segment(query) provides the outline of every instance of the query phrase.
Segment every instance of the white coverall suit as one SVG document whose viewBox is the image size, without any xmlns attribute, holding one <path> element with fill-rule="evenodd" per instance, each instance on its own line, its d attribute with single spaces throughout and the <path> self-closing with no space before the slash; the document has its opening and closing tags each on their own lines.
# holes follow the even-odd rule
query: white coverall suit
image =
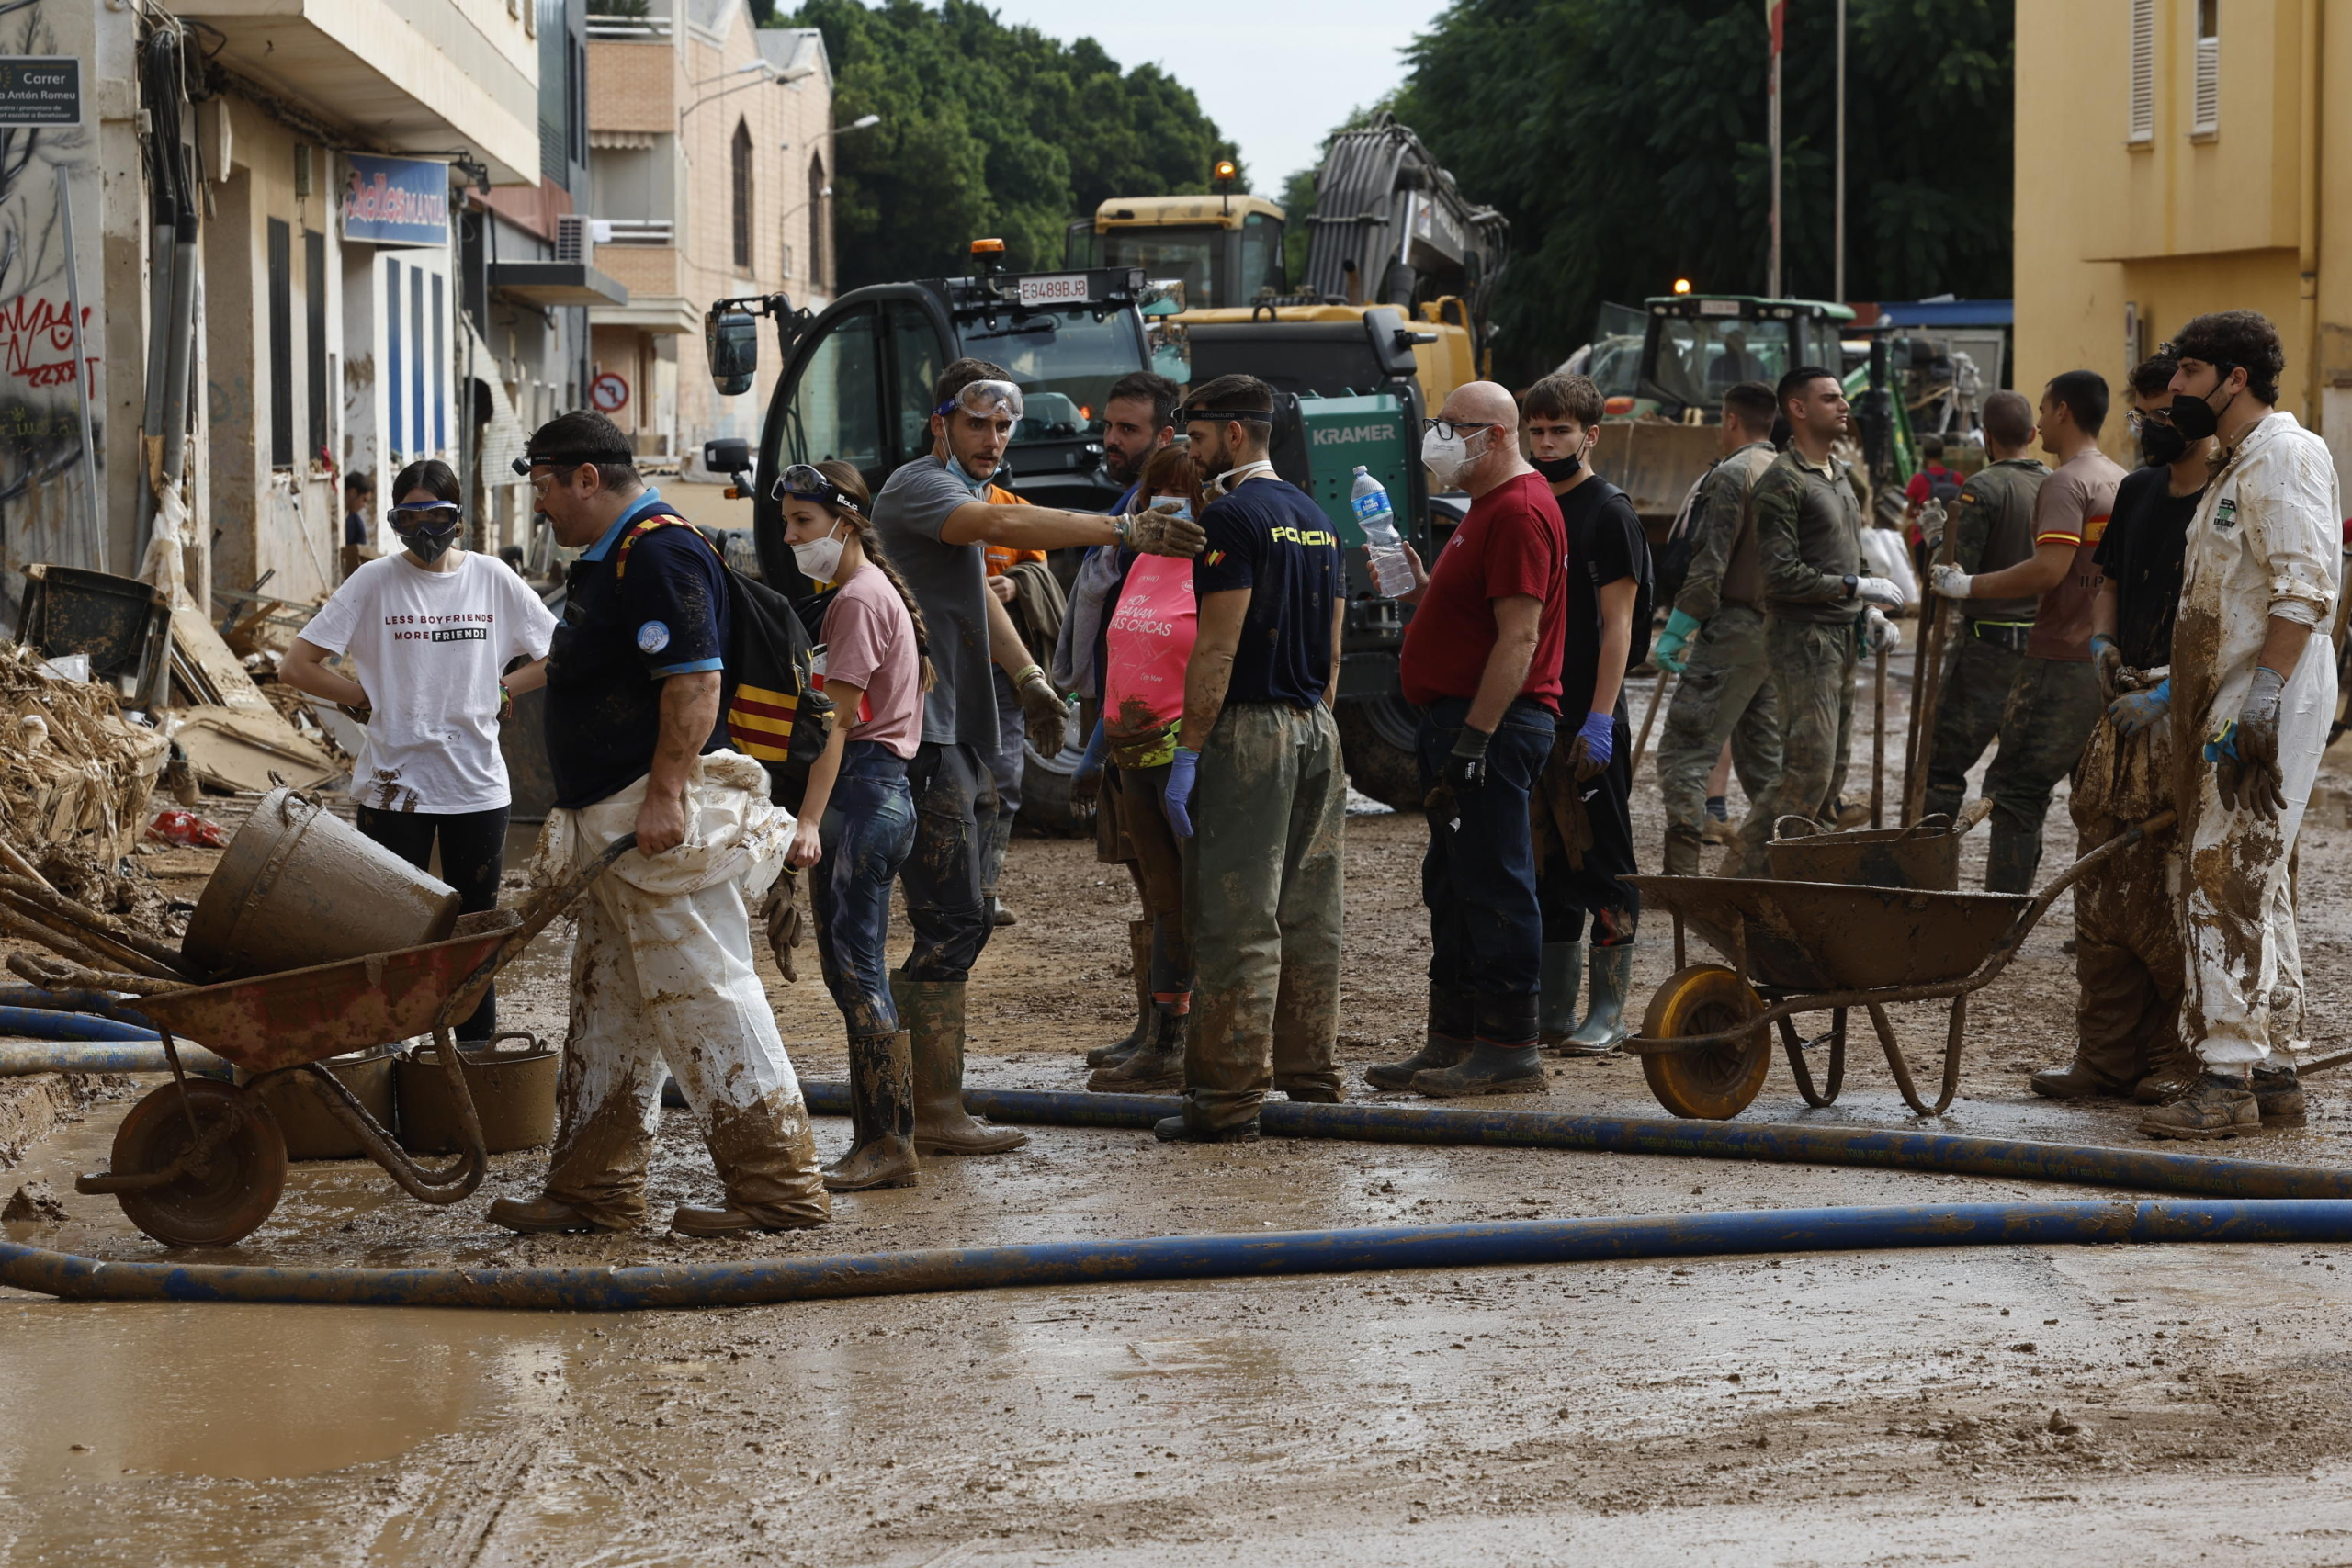
<svg viewBox="0 0 2352 1568">
<path fill-rule="evenodd" d="M 686 841 L 657 857 L 628 851 L 594 885 L 579 918 L 560 1128 L 545 1191 L 605 1228 L 631 1228 L 646 1215 L 646 1172 L 655 1141 L 665 1063 L 700 1125 L 730 1205 L 770 1224 L 808 1224 L 829 1215 L 808 1113 L 752 962 L 751 906 L 778 877 L 796 824 L 790 813 L 770 802 L 767 773 L 755 761 L 725 750 L 700 757 L 686 789 Z M 648 784 L 645 780 L 589 807 L 549 814 L 531 868 L 534 880 L 548 886 L 594 862 L 614 840 L 633 830 Z"/>
<path fill-rule="evenodd" d="M 2334 463 L 2322 439 L 2279 411 L 2248 430 L 2207 491 L 2189 530 L 2172 662 L 2175 778 L 2185 864 L 2186 1031 L 2208 1068 L 2263 1063 L 2285 1068 L 2308 1046 L 2290 862 L 2335 712 L 2338 689 L 2330 632 L 2340 586 L 2342 515 Z M 2240 716 L 2272 616 L 2314 627 L 2281 693 L 2278 754 L 2286 805 L 2275 818 L 2222 804 L 2202 745 Z"/>
</svg>

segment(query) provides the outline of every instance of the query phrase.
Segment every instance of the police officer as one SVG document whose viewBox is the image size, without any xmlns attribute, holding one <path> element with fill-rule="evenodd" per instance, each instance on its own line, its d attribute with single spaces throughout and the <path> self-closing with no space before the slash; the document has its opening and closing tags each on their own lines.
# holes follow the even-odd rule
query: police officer
<svg viewBox="0 0 2352 1568">
<path fill-rule="evenodd" d="M 1862 642 L 1892 634 L 1882 610 L 1902 606 L 1902 590 L 1887 579 L 1860 575 L 1860 512 L 1848 465 L 1831 450 L 1849 427 L 1849 406 L 1838 376 L 1820 367 L 1800 367 L 1782 377 L 1775 390 L 1777 411 L 1791 425 L 1790 444 L 1758 480 L 1749 501 L 1758 544 L 1768 621 L 1766 639 L 1781 719 L 1782 771 L 1753 804 L 1724 869 L 1735 876 L 1769 875 L 1767 848 L 1781 816 L 1796 815 L 1824 822 L 1835 820 L 1843 758 L 1849 751 L 1856 665 Z"/>
<path fill-rule="evenodd" d="M 1938 696 L 1924 808 L 1927 814 L 1956 815 L 1962 806 L 1969 773 L 1997 734 L 2009 690 L 2025 658 L 2025 641 L 2032 626 L 2036 600 L 2030 594 L 1996 598 L 1974 596 L 1963 603 L 1959 639 L 1948 655 L 1949 664 Z M 1980 575 L 1998 571 L 2030 558 L 2034 553 L 2032 519 L 2036 497 L 2052 470 L 2029 452 L 2033 430 L 2032 409 L 2020 393 L 2003 389 L 1985 399 L 1982 417 L 1988 464 L 1962 485 L 1948 525 L 1953 536 L 1952 562 L 1963 572 Z"/>
<path fill-rule="evenodd" d="M 1778 777 L 1781 764 L 1780 727 L 1766 637 L 1760 558 L 1747 504 L 1752 487 L 1777 456 L 1769 438 L 1774 412 L 1772 388 L 1751 380 L 1730 388 L 1721 406 L 1725 457 L 1701 480 L 1693 502 L 1691 561 L 1667 626 L 1651 653 L 1653 662 L 1679 675 L 1659 744 L 1658 773 L 1666 816 L 1664 870 L 1668 875 L 1698 875 L 1708 818 L 1709 778 L 1728 739 L 1740 782 L 1751 803 Z"/>
</svg>

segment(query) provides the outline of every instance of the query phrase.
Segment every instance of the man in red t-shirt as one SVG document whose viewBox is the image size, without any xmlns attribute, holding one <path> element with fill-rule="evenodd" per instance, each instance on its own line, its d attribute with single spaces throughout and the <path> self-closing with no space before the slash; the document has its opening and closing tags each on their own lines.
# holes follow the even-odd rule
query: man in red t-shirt
<svg viewBox="0 0 2352 1568">
<path fill-rule="evenodd" d="M 1440 488 L 1466 491 L 1474 503 L 1425 578 L 1415 558 L 1414 610 L 1400 655 L 1403 694 L 1423 710 L 1417 743 L 1431 830 L 1422 878 L 1432 933 L 1427 1040 L 1412 1057 L 1367 1071 L 1372 1085 L 1442 1096 L 1544 1091 L 1548 1087 L 1538 1052 L 1542 922 L 1530 829 L 1530 794 L 1552 750 L 1561 684 L 1567 592 L 1566 528 L 1548 485 L 1520 455 L 1517 404 L 1504 387 L 1477 381 L 1455 389 L 1424 436 L 1422 457 Z"/>
</svg>

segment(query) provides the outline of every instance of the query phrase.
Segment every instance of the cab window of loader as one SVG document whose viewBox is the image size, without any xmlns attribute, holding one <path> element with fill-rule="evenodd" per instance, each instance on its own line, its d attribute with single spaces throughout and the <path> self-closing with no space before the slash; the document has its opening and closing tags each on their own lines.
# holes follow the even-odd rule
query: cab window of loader
<svg viewBox="0 0 2352 1568">
<path fill-rule="evenodd" d="M 894 302 L 884 307 L 889 357 L 895 376 L 895 396 L 899 446 L 892 461 L 904 462 L 931 449 L 930 418 L 931 392 L 943 368 L 937 335 L 927 314 L 917 306 Z"/>
<path fill-rule="evenodd" d="M 1176 278 L 1184 282 L 1187 301 L 1199 305 L 1223 299 L 1217 258 L 1224 232 L 1216 229 L 1118 228 L 1098 237 L 1102 266 L 1141 268 L 1149 281 Z M 1247 292 L 1254 297 L 1253 284 Z"/>
<path fill-rule="evenodd" d="M 1146 352 L 1132 312 L 1114 312 L 1097 321 L 1089 310 L 1048 312 L 1017 318 L 991 333 L 976 321 L 963 329 L 961 353 L 1002 364 L 1023 390 L 1027 410 L 1013 435 L 1014 444 L 1099 434 L 1102 427 L 1102 394 L 1114 380 L 1146 365 Z"/>
<path fill-rule="evenodd" d="M 1286 283 L 1282 274 L 1283 223 L 1264 213 L 1251 213 L 1246 217 L 1241 236 L 1241 274 L 1236 304 L 1253 300 L 1262 289 L 1271 288 L 1278 294 L 1283 292 Z"/>
<path fill-rule="evenodd" d="M 1771 386 L 1790 368 L 1788 327 L 1782 323 L 1741 321 L 1734 318 L 1693 319 L 1663 318 L 1658 321 L 1657 348 L 1649 378 L 1652 394 L 1679 406 L 1715 410 L 1727 389 L 1742 381 L 1759 381 Z"/>
<path fill-rule="evenodd" d="M 865 471 L 883 466 L 880 360 L 876 313 L 867 307 L 836 320 L 805 361 L 785 412 L 783 437 L 786 462 L 813 462 L 837 457 Z"/>
</svg>

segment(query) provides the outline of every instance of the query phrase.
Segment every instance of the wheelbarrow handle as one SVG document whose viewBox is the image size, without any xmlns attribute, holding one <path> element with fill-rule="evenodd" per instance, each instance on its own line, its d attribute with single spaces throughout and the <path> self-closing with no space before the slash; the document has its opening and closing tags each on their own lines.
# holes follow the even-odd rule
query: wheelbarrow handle
<svg viewBox="0 0 2352 1568">
<path fill-rule="evenodd" d="M 637 847 L 638 835 L 631 831 L 614 840 L 592 863 L 577 872 L 565 882 L 543 894 L 501 949 L 502 953 L 526 945 L 538 932 L 571 908 L 621 856 Z"/>
<path fill-rule="evenodd" d="M 2169 808 L 2127 829 L 2084 854 L 2045 886 L 2019 914 L 1970 981 L 1967 990 L 1976 989 L 1998 975 L 2056 898 L 2097 866 L 2122 850 L 2175 826 L 2177 813 Z"/>
</svg>

